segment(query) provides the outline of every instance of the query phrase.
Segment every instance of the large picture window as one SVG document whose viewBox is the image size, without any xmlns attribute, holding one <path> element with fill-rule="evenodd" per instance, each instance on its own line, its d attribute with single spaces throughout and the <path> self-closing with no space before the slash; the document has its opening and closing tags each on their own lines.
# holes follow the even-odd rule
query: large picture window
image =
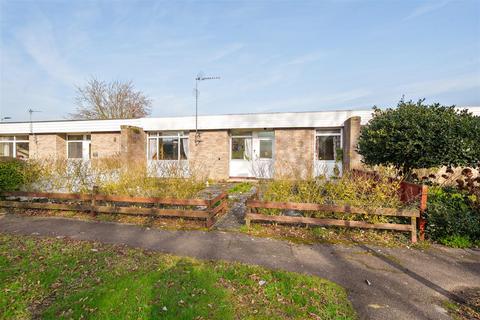
<svg viewBox="0 0 480 320">
<path fill-rule="evenodd" d="M 67 155 L 68 159 L 78 159 L 89 160 L 91 157 L 91 136 L 88 134 L 76 134 L 72 135 L 67 135 Z"/>
<path fill-rule="evenodd" d="M 333 161 L 337 159 L 337 154 L 341 149 L 341 130 L 339 129 L 337 130 L 318 130 L 316 133 L 316 160 Z"/>
<path fill-rule="evenodd" d="M 189 151 L 188 133 L 180 132 L 154 132 L 148 134 L 148 160 L 187 160 Z"/>
<path fill-rule="evenodd" d="M 21 159 L 27 159 L 29 156 L 29 139 L 28 135 L 23 135 L 21 136 L 0 136 L 0 157 L 9 157 Z"/>
</svg>

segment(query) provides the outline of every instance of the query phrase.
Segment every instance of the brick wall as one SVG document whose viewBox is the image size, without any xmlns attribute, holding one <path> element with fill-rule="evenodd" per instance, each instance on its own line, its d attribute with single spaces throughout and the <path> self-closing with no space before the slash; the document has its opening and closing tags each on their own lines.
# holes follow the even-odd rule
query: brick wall
<svg viewBox="0 0 480 320">
<path fill-rule="evenodd" d="M 304 178 L 312 175 L 313 171 L 314 143 L 315 133 L 315 129 L 275 129 L 275 163 L 274 167 L 275 171 L 275 178 L 290 177 L 300 177 Z"/>
<path fill-rule="evenodd" d="M 219 130 L 217 131 L 202 131 L 199 144 L 195 144 L 195 132 L 190 132 L 189 137 L 189 162 L 190 170 L 196 175 L 205 175 L 211 179 L 220 180 L 228 179 L 229 175 L 229 136 L 227 130 Z"/>
<path fill-rule="evenodd" d="M 91 145 L 92 157 L 93 159 L 100 158 L 105 158 L 114 156 L 119 155 L 120 151 L 120 140 L 121 134 L 117 132 L 111 133 L 91 133 Z"/>
<path fill-rule="evenodd" d="M 127 164 L 142 164 L 146 166 L 146 135 L 142 128 L 130 126 L 121 126 L 120 145 L 120 156 L 122 160 Z"/>
<path fill-rule="evenodd" d="M 356 150 L 358 139 L 360 134 L 361 124 L 361 118 L 357 116 L 358 117 L 352 117 L 348 119 L 344 122 L 343 139 L 343 167 L 345 171 L 350 170 L 356 168 L 362 168 L 362 162 L 361 164 L 362 157 Z"/>
<path fill-rule="evenodd" d="M 29 157 L 34 158 L 56 158 L 54 159 L 66 158 L 67 154 L 66 145 L 66 134 L 36 134 L 29 136 Z"/>
</svg>

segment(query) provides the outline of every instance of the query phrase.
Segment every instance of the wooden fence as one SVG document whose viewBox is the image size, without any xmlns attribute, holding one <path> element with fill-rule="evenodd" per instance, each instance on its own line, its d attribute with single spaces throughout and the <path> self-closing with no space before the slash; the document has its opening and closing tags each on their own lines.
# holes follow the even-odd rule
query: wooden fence
<svg viewBox="0 0 480 320">
<path fill-rule="evenodd" d="M 24 197 L 32 199 L 46 199 L 51 202 L 41 202 L 10 200 L 0 200 L 0 207 L 27 209 L 79 211 L 89 212 L 93 214 L 100 213 L 120 214 L 129 215 L 148 215 L 160 217 L 171 217 L 188 218 L 204 220 L 207 228 L 210 228 L 215 222 L 218 214 L 226 212 L 227 206 L 227 193 L 225 192 L 210 199 L 183 199 L 169 198 L 147 197 L 135 197 L 98 194 L 95 187 L 91 194 L 59 193 L 17 192 L 4 192 L 0 194 L 1 197 L 13 197 L 17 198 Z M 153 208 L 129 206 L 127 204 L 136 205 L 142 204 L 178 206 L 190 208 Z M 77 203 L 52 203 L 51 200 L 71 200 Z M 190 207 L 204 207 L 206 208 L 193 209 Z M 103 201 L 103 205 L 98 204 Z"/>
<path fill-rule="evenodd" d="M 425 234 L 426 220 L 424 219 L 424 215 L 427 209 L 428 191 L 428 186 L 424 185 L 417 184 L 404 181 L 400 181 L 400 187 L 398 191 L 399 197 L 402 202 L 406 204 L 413 203 L 419 201 L 419 209 L 420 215 L 418 219 L 419 235 L 420 240 L 425 240 Z M 376 172 L 353 169 L 352 172 L 354 175 L 372 178 L 376 179 L 380 179 L 380 175 Z M 389 178 L 392 180 L 394 178 Z"/>
<path fill-rule="evenodd" d="M 247 201 L 246 223 L 249 227 L 251 221 L 274 222 L 288 224 L 302 224 L 320 226 L 329 226 L 352 227 L 374 229 L 381 229 L 411 232 L 411 240 L 413 243 L 417 242 L 417 223 L 419 226 L 419 239 L 424 241 L 425 221 L 422 216 L 426 209 L 428 190 L 429 187 L 406 182 L 401 182 L 399 192 L 399 197 L 403 203 L 410 204 L 415 201 L 419 201 L 419 208 L 414 210 L 387 208 L 377 208 L 373 210 L 366 210 L 362 208 L 345 205 L 330 205 L 310 203 L 275 202 L 261 201 L 254 199 Z M 360 214 L 405 217 L 409 217 L 410 224 L 386 223 L 369 223 L 362 221 L 356 221 L 335 219 L 315 218 L 288 216 L 279 216 L 267 215 L 258 213 L 258 208 L 271 209 L 309 211 L 313 211 L 348 214 Z M 370 177 L 379 178 L 378 174 L 354 169 L 353 173 L 357 175 Z"/>
<path fill-rule="evenodd" d="M 374 229 L 382 229 L 402 231 L 406 231 L 411 233 L 411 241 L 415 243 L 417 239 L 416 219 L 420 216 L 419 210 L 404 210 L 389 208 L 379 208 L 370 212 L 364 209 L 347 205 L 328 205 L 309 203 L 270 202 L 254 200 L 249 200 L 246 205 L 248 209 L 246 216 L 246 223 L 248 227 L 251 221 L 257 221 L 272 222 L 290 224 L 302 224 L 320 226 L 329 226 L 352 227 Z M 314 211 L 353 214 L 368 214 L 403 217 L 410 217 L 410 224 L 380 223 L 373 224 L 362 221 L 355 221 L 335 219 L 315 218 L 287 216 L 277 216 L 254 213 L 251 211 L 258 211 L 258 208 L 309 211 Z"/>
</svg>

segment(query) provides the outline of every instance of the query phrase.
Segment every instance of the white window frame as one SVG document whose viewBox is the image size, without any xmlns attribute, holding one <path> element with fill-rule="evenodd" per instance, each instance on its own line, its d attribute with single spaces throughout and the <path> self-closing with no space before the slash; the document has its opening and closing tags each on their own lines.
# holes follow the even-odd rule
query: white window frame
<svg viewBox="0 0 480 320">
<path fill-rule="evenodd" d="M 231 134 L 230 139 L 230 161 L 251 161 L 253 158 L 253 134 L 252 130 L 247 132 L 251 134 Z M 233 159 L 233 151 L 232 153 L 233 139 L 235 138 L 239 138 L 250 139 L 251 148 L 250 149 L 250 155 L 246 155 L 250 158 L 246 158 L 244 153 L 244 158 L 242 159 Z"/>
<path fill-rule="evenodd" d="M 268 130 L 265 132 L 272 132 L 273 134 L 272 136 L 266 137 L 260 137 L 260 136 L 257 131 L 258 147 L 258 159 L 263 160 L 274 160 L 275 158 L 275 131 L 273 130 Z M 272 149 L 272 157 L 270 158 L 265 158 L 261 156 L 260 147 L 261 149 L 261 141 L 271 141 Z"/>
<path fill-rule="evenodd" d="M 315 130 L 314 149 L 313 147 L 314 153 L 314 161 L 337 161 L 336 149 L 334 149 L 334 159 L 332 160 L 323 160 L 317 159 L 317 139 L 315 139 L 319 136 L 339 136 L 340 138 L 340 147 L 343 151 L 343 128 L 318 128 Z"/>
<path fill-rule="evenodd" d="M 91 133 L 68 133 L 66 139 L 66 155 L 68 160 L 90 160 L 91 156 L 90 152 L 91 144 Z M 83 143 L 82 144 L 82 158 L 69 158 L 68 150 L 69 144 L 70 143 L 77 143 L 79 142 Z M 71 136 L 82 136 L 82 140 L 69 140 L 70 135 Z M 90 139 L 86 138 L 90 135 Z"/>
<path fill-rule="evenodd" d="M 189 142 L 189 133 L 182 131 L 171 131 L 173 132 L 165 131 L 158 131 L 156 132 L 148 132 L 147 137 L 147 151 L 146 153 L 147 161 L 188 161 L 189 158 L 190 148 L 188 148 L 188 154 L 186 154 L 186 159 L 181 159 L 181 145 L 182 147 L 181 140 L 185 138 L 188 144 Z M 164 138 L 169 139 L 177 139 L 178 146 L 177 155 L 177 159 L 150 159 L 150 140 L 156 140 L 157 153 L 159 150 L 159 140 Z M 166 135 L 162 135 L 163 132 Z"/>
<path fill-rule="evenodd" d="M 16 137 L 20 135 L 3 135 L 0 137 L 13 137 L 13 140 L 0 140 L 0 144 L 7 143 L 12 143 L 13 145 L 12 154 L 12 158 L 16 158 L 17 156 L 16 152 L 17 144 L 18 143 L 28 143 L 29 145 L 29 153 L 27 159 L 30 157 L 30 147 L 29 140 L 19 139 Z M 25 135 L 28 136 L 28 135 L 29 134 Z"/>
</svg>

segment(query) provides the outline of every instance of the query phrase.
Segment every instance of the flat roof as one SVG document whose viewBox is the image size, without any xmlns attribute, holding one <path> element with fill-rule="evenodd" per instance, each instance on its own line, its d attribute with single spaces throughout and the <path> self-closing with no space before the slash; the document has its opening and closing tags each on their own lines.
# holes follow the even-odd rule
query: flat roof
<svg viewBox="0 0 480 320">
<path fill-rule="evenodd" d="M 256 113 L 213 115 L 203 115 L 198 117 L 198 130 L 233 129 L 278 128 L 295 128 L 310 127 L 314 128 L 329 127 L 339 127 L 343 126 L 344 121 L 353 116 L 360 116 L 363 124 L 367 123 L 371 116 L 372 110 L 342 110 L 338 111 L 298 112 Z M 26 134 L 31 132 L 38 133 L 60 133 L 83 132 L 106 132 L 119 131 L 122 125 L 138 126 L 146 131 L 195 130 L 195 116 L 182 116 L 180 117 L 160 117 L 129 119 L 99 120 L 66 120 L 23 122 L 4 122 L 0 124 L 0 134 Z"/>
<path fill-rule="evenodd" d="M 304 112 L 279 112 L 212 115 L 203 115 L 198 117 L 198 130 L 205 130 L 276 128 L 324 128 L 341 127 L 349 117 L 360 116 L 362 125 L 366 124 L 372 117 L 372 109 L 367 110 L 347 110 Z M 38 133 L 112 132 L 119 131 L 122 125 L 138 126 L 147 131 L 195 130 L 195 116 L 182 116 L 180 117 L 160 117 L 129 119 L 99 120 L 65 120 L 22 122 L 6 122 L 0 123 L 0 134 L 27 134 L 31 132 Z M 476 115 L 480 115 L 480 107 L 462 107 L 458 109 L 467 109 Z"/>
</svg>

